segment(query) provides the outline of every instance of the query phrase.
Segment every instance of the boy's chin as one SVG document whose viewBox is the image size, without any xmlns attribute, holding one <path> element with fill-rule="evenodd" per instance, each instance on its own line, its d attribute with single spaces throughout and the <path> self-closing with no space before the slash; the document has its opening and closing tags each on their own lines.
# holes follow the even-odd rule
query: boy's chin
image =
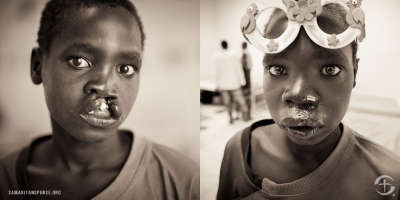
<svg viewBox="0 0 400 200">
<path fill-rule="evenodd" d="M 287 134 L 287 137 L 294 143 L 298 145 L 310 146 L 315 145 L 321 142 L 324 139 L 318 140 L 314 139 L 316 138 L 308 139 L 299 139 L 294 137 L 289 134 Z"/>
<path fill-rule="evenodd" d="M 67 139 L 72 137 L 72 138 L 80 142 L 87 143 L 98 143 L 102 142 L 106 140 L 118 132 L 118 129 L 123 120 L 120 118 L 114 123 L 108 127 L 104 127 L 94 126 L 82 120 L 76 121 L 74 123 L 62 124 L 58 123 L 53 117 L 51 118 L 52 124 L 53 134 L 59 134 L 62 138 Z"/>
<path fill-rule="evenodd" d="M 86 143 L 99 143 L 104 141 L 111 137 L 112 135 L 117 133 L 117 130 L 111 130 L 107 129 L 109 130 L 84 130 L 75 132 L 72 134 L 69 135 L 73 137 L 73 138 L 81 142 Z"/>
</svg>

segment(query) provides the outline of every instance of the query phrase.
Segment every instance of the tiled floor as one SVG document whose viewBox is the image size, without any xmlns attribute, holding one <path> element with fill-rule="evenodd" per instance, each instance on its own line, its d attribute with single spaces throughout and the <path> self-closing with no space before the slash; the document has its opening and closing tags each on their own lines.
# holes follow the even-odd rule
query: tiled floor
<svg viewBox="0 0 400 200">
<path fill-rule="evenodd" d="M 268 111 L 264 105 L 258 106 L 253 112 L 252 116 L 253 120 L 246 122 L 237 119 L 231 126 L 229 123 L 229 118 L 223 106 L 207 105 L 201 105 L 201 114 L 207 117 L 207 119 L 201 121 L 201 125 L 204 129 L 200 130 L 200 159 L 201 191 L 201 199 L 208 200 L 215 199 L 218 185 L 219 172 L 225 146 L 228 140 L 238 131 L 248 126 L 252 123 L 261 119 L 270 117 Z"/>
<path fill-rule="evenodd" d="M 227 142 L 235 133 L 249 125 L 253 122 L 261 119 L 270 118 L 270 115 L 265 105 L 259 105 L 253 109 L 253 120 L 248 122 L 236 121 L 231 126 L 228 122 L 228 115 L 225 111 L 223 106 L 209 105 L 201 105 L 201 116 L 202 114 L 200 137 L 200 151 L 201 195 L 201 199 L 208 200 L 215 199 L 217 191 L 220 167 L 222 160 L 224 149 Z M 395 152 L 400 156 L 400 106 L 393 100 L 384 100 L 370 97 L 366 98 L 358 96 L 354 96 L 351 101 L 349 110 L 343 120 L 344 123 L 360 133 Z"/>
</svg>

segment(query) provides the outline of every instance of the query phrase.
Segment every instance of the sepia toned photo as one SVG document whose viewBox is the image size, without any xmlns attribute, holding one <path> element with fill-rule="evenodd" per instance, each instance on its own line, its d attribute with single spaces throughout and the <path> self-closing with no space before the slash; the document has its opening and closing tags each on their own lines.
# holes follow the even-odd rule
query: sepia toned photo
<svg viewBox="0 0 400 200">
<path fill-rule="evenodd" d="M 97 200 L 270 200 L 275 199 L 306 200 L 400 200 L 400 66 L 400 25 L 400 0 L 375 1 L 371 0 L 0 0 L 0 200 L 92 199 Z"/>
<path fill-rule="evenodd" d="M 0 49 L 0 94 L 0 199 L 183 199 L 200 199 L 199 188 L 199 94 L 198 89 L 199 75 L 199 1 L 138 1 L 120 0 L 114 1 L 92 0 L 38 0 L 30 1 L 21 0 L 17 1 L 0 1 Z"/>
</svg>

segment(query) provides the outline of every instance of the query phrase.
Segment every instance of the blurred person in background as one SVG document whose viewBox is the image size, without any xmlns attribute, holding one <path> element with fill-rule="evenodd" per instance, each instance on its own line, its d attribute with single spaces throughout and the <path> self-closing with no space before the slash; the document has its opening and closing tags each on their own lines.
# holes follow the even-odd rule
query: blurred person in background
<svg viewBox="0 0 400 200">
<path fill-rule="evenodd" d="M 237 55 L 233 50 L 228 50 L 228 44 L 225 40 L 221 42 L 222 50 L 215 53 L 216 65 L 217 68 L 216 83 L 217 90 L 221 92 L 224 104 L 226 106 L 229 116 L 229 122 L 231 125 L 234 121 L 232 114 L 236 102 L 239 106 L 244 121 L 249 121 L 249 112 L 244 99 L 241 87 L 247 84 L 246 82 L 243 71 L 241 67 L 240 59 Z"/>
<path fill-rule="evenodd" d="M 251 56 L 247 50 L 247 43 L 245 42 L 242 43 L 242 48 L 243 52 L 242 53 L 241 62 L 243 70 L 246 83 L 243 87 L 242 85 L 243 94 L 248 111 L 248 115 L 251 120 L 251 117 L 251 72 L 252 65 L 251 60 Z"/>
</svg>

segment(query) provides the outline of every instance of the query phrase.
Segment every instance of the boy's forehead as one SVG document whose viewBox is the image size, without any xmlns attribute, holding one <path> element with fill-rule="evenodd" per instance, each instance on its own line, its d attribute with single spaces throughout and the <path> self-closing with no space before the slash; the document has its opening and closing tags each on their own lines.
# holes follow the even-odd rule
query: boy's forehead
<svg viewBox="0 0 400 200">
<path fill-rule="evenodd" d="M 75 37 L 80 35 L 84 38 L 93 35 L 93 37 L 101 37 L 104 39 L 112 39 L 108 36 L 121 34 L 122 31 L 126 37 L 120 38 L 121 41 L 124 38 L 130 38 L 133 40 L 141 39 L 139 27 L 137 20 L 133 17 L 131 13 L 125 9 L 121 7 L 114 7 L 104 6 L 100 6 L 84 7 L 79 7 L 75 9 L 71 8 L 67 10 L 64 23 L 63 28 L 60 35 L 62 39 L 78 39 Z"/>
<path fill-rule="evenodd" d="M 62 26 L 61 33 L 58 34 L 53 38 L 49 54 L 57 56 L 60 55 L 66 55 L 75 52 L 80 52 L 92 55 L 98 55 L 104 59 L 106 55 L 112 58 L 120 58 L 132 60 L 141 60 L 142 49 L 141 46 L 141 36 L 138 23 L 132 15 L 122 7 L 115 7 L 117 8 L 102 6 L 104 7 L 95 7 L 72 9 L 67 10 L 65 18 L 65 22 Z"/>
<path fill-rule="evenodd" d="M 124 8 L 122 7 L 113 7 L 105 5 L 99 5 L 95 6 L 87 7 L 82 6 L 78 7 L 72 7 L 67 10 L 66 15 L 66 20 L 65 18 L 66 23 L 70 23 L 71 22 L 73 23 L 82 21 L 82 19 L 90 20 L 94 21 L 100 19 L 104 19 L 104 18 L 116 20 L 121 21 L 125 23 L 132 23 L 136 25 L 138 24 L 138 23 L 132 14 Z"/>
</svg>

